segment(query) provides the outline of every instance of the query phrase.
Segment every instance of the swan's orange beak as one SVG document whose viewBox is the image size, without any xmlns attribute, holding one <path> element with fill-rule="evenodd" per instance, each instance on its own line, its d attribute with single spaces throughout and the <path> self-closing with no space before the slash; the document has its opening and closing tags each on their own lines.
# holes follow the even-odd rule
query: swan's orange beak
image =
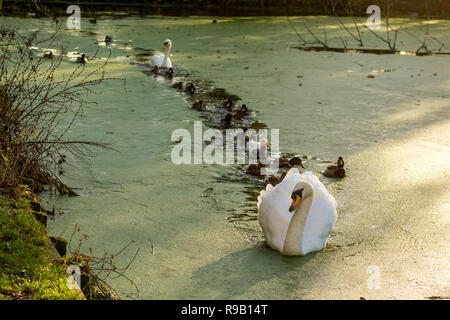
<svg viewBox="0 0 450 320">
<path fill-rule="evenodd" d="M 293 199 L 290 207 L 289 210 L 291 212 L 295 211 L 296 207 L 297 207 L 301 200 L 301 197 L 299 195 L 295 195 L 295 199 Z"/>
<path fill-rule="evenodd" d="M 304 169 L 305 169 L 304 165 L 302 163 L 298 164 Z"/>
</svg>

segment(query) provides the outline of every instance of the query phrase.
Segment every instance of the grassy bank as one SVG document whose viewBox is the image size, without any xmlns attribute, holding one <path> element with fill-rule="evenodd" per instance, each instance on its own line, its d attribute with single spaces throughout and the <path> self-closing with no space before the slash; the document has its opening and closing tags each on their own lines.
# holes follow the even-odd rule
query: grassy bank
<svg viewBox="0 0 450 320">
<path fill-rule="evenodd" d="M 77 298 L 77 293 L 67 289 L 66 282 L 68 276 L 66 270 L 68 265 L 77 265 L 81 270 L 81 287 L 87 299 L 114 299 L 119 298 L 104 281 L 112 271 L 103 269 L 105 264 L 111 267 L 113 273 L 118 270 L 110 258 L 86 255 L 81 252 L 81 242 L 77 249 L 60 260 L 55 260 L 51 253 L 52 249 L 46 230 L 47 216 L 36 211 L 45 211 L 35 199 L 38 194 L 44 190 L 53 194 L 76 196 L 75 192 L 61 181 L 68 154 L 77 157 L 89 158 L 93 149 L 103 148 L 108 149 L 106 145 L 94 141 L 72 140 L 65 136 L 75 121 L 81 114 L 83 106 L 90 103 L 86 98 L 88 93 L 94 92 L 93 87 L 105 80 L 113 80 L 105 77 L 102 71 L 107 62 L 93 71 L 87 70 L 85 64 L 77 64 L 69 76 L 59 80 L 55 75 L 63 62 L 63 55 L 46 57 L 35 50 L 33 44 L 52 47 L 59 41 L 57 32 L 49 37 L 46 30 L 31 31 L 26 30 L 27 20 L 23 21 L 24 30 L 16 30 L 17 25 L 7 25 L 8 19 L 0 21 L 0 200 L 0 293 L 3 298 L 68 299 Z M 58 244 L 63 242 L 62 247 L 66 249 L 67 242 L 52 238 Z M 103 271 L 109 272 L 101 278 L 97 275 Z M 29 29 L 34 30 L 33 23 L 29 23 Z M 32 202 L 22 199 L 33 199 Z M 91 265 L 96 266 L 93 271 Z"/>
<path fill-rule="evenodd" d="M 37 221 L 30 207 L 28 200 L 12 201 L 0 195 L 0 299 L 82 299 L 81 295 L 75 290 L 68 289 L 66 282 L 68 276 L 66 272 L 67 266 L 55 258 L 52 252 L 52 246 L 44 225 Z"/>
</svg>

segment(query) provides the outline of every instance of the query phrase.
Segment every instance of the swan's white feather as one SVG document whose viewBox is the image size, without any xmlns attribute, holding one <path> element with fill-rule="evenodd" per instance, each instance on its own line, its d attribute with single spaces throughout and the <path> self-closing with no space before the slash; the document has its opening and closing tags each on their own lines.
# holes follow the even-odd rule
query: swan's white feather
<svg viewBox="0 0 450 320">
<path fill-rule="evenodd" d="M 315 192 L 315 196 L 307 218 L 303 235 L 302 247 L 302 251 L 306 254 L 314 251 L 318 251 L 324 248 L 328 239 L 329 234 L 334 230 L 335 223 L 337 219 L 337 210 L 336 212 L 337 203 L 334 197 L 326 190 L 325 186 L 321 183 L 317 177 L 310 172 L 306 172 L 301 175 L 301 179 L 312 184 Z"/>
<path fill-rule="evenodd" d="M 326 244 L 329 234 L 333 231 L 337 215 L 336 209 L 337 203 L 333 196 L 329 194 L 324 185 L 311 172 L 307 172 L 300 174 L 297 168 L 291 168 L 282 182 L 273 187 L 272 186 L 261 191 L 258 200 L 258 219 L 265 236 L 266 242 L 269 246 L 281 252 L 282 251 L 287 231 L 292 215 L 289 211 L 289 207 L 292 202 L 290 196 L 294 189 L 296 184 L 303 180 L 309 182 L 314 188 L 315 196 L 308 214 L 302 240 L 302 253 L 306 254 L 313 251 L 321 250 Z"/>
<path fill-rule="evenodd" d="M 165 68 L 171 68 L 172 66 L 172 64 L 170 58 L 167 58 L 167 62 L 166 65 L 163 65 L 164 57 L 164 55 L 154 55 L 150 58 L 152 58 L 152 64 L 159 67 L 160 68 L 164 67 Z"/>
</svg>

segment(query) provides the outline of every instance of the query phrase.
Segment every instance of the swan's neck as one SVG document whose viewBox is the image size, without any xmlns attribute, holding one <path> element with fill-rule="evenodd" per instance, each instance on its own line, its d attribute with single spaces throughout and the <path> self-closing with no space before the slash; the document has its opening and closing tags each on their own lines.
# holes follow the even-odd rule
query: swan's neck
<svg viewBox="0 0 450 320">
<path fill-rule="evenodd" d="M 161 67 L 167 67 L 167 63 L 171 49 L 171 46 L 167 46 L 169 47 L 165 50 L 165 53 L 163 61 Z"/>
<path fill-rule="evenodd" d="M 295 211 L 288 227 L 286 236 L 282 252 L 283 255 L 302 255 L 302 241 L 307 218 L 310 209 L 314 198 L 314 190 L 311 195 L 303 200 L 302 200 L 300 204 Z"/>
</svg>

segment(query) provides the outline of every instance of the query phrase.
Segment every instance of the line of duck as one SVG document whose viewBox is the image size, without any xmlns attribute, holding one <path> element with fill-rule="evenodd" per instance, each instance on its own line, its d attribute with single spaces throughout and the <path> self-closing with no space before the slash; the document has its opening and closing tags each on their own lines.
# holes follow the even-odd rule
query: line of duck
<svg viewBox="0 0 450 320">
<path fill-rule="evenodd" d="M 300 174 L 298 167 L 305 169 L 302 159 L 296 156 L 290 158 L 278 156 L 279 167 L 289 169 L 280 176 L 271 175 L 264 180 L 265 189 L 261 190 L 257 198 L 258 220 L 265 237 L 265 242 L 268 246 L 284 255 L 305 255 L 311 252 L 322 250 L 326 245 L 329 235 L 333 231 L 337 217 L 337 202 L 318 178 L 310 170 Z M 164 77 L 171 87 L 186 94 L 193 110 L 198 111 L 209 127 L 222 129 L 235 128 L 242 128 L 245 133 L 250 129 L 268 128 L 265 124 L 261 123 L 254 119 L 255 113 L 244 104 L 238 105 L 239 97 L 229 94 L 223 89 L 215 88 L 212 83 L 202 80 L 189 79 L 190 75 L 172 64 L 169 56 L 173 41 L 166 39 L 163 44 L 164 54 L 155 54 L 151 56 L 151 62 L 138 63 L 145 73 L 158 77 Z M 267 156 L 270 146 L 265 140 L 257 141 L 252 139 L 246 134 L 245 140 L 246 147 L 251 150 L 258 150 L 257 158 Z M 344 160 L 340 156 L 335 166 L 331 165 L 321 174 L 330 178 L 345 178 Z M 258 177 L 265 177 L 265 170 L 266 165 L 260 161 L 256 164 L 250 164 L 244 172 L 248 175 Z"/>
</svg>

